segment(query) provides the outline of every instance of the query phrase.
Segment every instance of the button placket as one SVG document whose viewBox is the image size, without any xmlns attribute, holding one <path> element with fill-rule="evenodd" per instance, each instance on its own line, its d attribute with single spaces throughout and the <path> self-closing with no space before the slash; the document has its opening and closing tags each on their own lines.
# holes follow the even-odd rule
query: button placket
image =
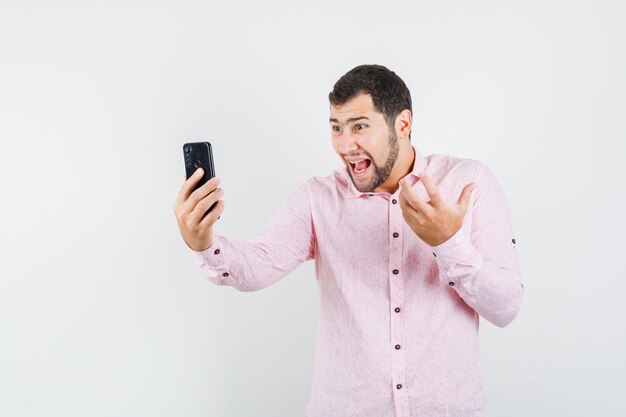
<svg viewBox="0 0 626 417">
<path fill-rule="evenodd" d="M 398 232 L 403 230 L 403 218 L 401 208 L 397 201 L 397 197 L 392 196 L 389 202 L 389 260 L 388 271 L 390 290 L 390 340 L 393 341 L 390 347 L 392 351 L 391 359 L 392 363 L 392 380 L 394 389 L 394 399 L 397 409 L 403 417 L 408 403 L 407 389 L 401 389 L 406 381 L 406 364 L 404 344 L 404 314 L 399 314 L 404 305 L 404 288 L 403 253 L 403 240 Z"/>
</svg>

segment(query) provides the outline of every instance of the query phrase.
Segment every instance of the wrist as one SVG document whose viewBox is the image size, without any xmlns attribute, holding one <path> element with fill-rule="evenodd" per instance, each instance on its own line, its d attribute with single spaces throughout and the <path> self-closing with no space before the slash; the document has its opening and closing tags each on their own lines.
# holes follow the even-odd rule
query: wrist
<svg viewBox="0 0 626 417">
<path fill-rule="evenodd" d="M 186 242 L 187 246 L 194 251 L 199 252 L 205 251 L 212 247 L 213 245 L 213 239 L 206 241 L 195 241 L 190 243 Z"/>
</svg>

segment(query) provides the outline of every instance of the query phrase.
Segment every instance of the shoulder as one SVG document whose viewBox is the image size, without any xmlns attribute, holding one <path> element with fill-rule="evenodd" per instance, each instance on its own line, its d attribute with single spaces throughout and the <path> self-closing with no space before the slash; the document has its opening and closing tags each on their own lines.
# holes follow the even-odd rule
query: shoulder
<svg viewBox="0 0 626 417">
<path fill-rule="evenodd" d="M 323 195 L 337 195 L 343 193 L 349 185 L 350 180 L 345 168 L 340 168 L 333 171 L 328 176 L 314 176 L 300 183 L 298 189 L 305 191 L 313 197 Z"/>
<path fill-rule="evenodd" d="M 434 154 L 426 157 L 427 163 L 427 172 L 437 185 L 442 195 L 448 200 L 453 201 L 458 198 L 464 187 L 471 183 L 475 183 L 478 187 L 472 194 L 472 201 L 482 196 L 493 195 L 499 193 L 499 185 L 493 172 L 487 164 L 476 159 L 466 158 L 440 154 Z"/>
<path fill-rule="evenodd" d="M 441 175 L 459 175 L 465 177 L 479 177 L 485 174 L 485 173 L 490 174 L 491 172 L 490 168 L 484 162 L 474 159 L 441 154 L 433 154 L 426 157 L 429 169 Z"/>
</svg>

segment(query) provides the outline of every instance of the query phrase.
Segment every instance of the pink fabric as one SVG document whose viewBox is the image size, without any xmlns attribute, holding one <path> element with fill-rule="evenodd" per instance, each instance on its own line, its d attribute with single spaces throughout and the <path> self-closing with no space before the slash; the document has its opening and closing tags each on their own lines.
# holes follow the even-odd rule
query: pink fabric
<svg viewBox="0 0 626 417">
<path fill-rule="evenodd" d="M 504 196 L 491 170 L 478 161 L 441 155 L 422 156 L 417 151 L 413 172 L 407 176 L 422 199 L 428 202 L 428 196 L 417 174 L 425 169 L 447 202 L 456 202 L 464 185 L 477 182 L 462 228 L 446 242 L 433 248 L 419 239 L 404 221 L 396 193 L 361 193 L 355 189 L 344 167 L 327 177 L 314 177 L 301 184 L 283 204 L 264 233 L 255 239 L 245 242 L 233 241 L 217 234 L 211 248 L 196 253 L 201 270 L 214 284 L 231 286 L 242 291 L 255 291 L 271 285 L 306 260 L 315 259 L 320 305 L 313 382 L 306 415 L 310 417 L 447 417 L 486 416 L 479 360 L 479 315 L 498 326 L 507 326 L 518 313 L 523 291 L 515 245 Z"/>
</svg>

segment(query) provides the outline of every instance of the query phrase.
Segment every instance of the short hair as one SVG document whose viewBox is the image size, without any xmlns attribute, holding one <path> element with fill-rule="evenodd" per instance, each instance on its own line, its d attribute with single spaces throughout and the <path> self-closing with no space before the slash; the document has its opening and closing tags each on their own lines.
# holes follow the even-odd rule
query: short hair
<svg viewBox="0 0 626 417">
<path fill-rule="evenodd" d="M 383 115 L 389 127 L 392 128 L 399 113 L 406 109 L 412 112 L 412 104 L 410 92 L 401 78 L 392 71 L 381 65 L 361 65 L 354 68 L 341 77 L 335 84 L 328 97 L 331 105 L 341 105 L 360 94 L 365 93 L 371 96 L 375 109 Z"/>
</svg>

